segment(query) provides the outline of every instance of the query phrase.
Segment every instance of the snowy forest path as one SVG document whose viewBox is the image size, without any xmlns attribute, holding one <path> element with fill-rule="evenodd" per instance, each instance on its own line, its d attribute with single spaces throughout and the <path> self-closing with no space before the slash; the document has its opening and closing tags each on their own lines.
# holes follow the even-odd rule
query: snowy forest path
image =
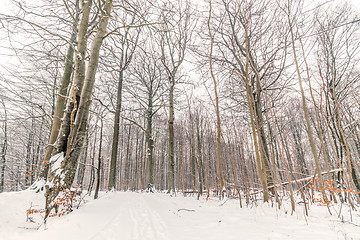
<svg viewBox="0 0 360 240">
<path fill-rule="evenodd" d="M 164 221 L 156 210 L 149 207 L 142 194 L 131 193 L 132 194 L 119 194 L 115 195 L 115 202 L 113 198 L 108 208 L 109 212 L 103 212 L 102 214 L 109 217 L 100 231 L 96 232 L 94 236 L 90 239 L 115 239 L 120 236 L 125 236 L 130 239 L 137 240 L 144 240 L 151 239 L 168 240 L 167 227 Z M 132 196 L 136 194 L 137 197 Z"/>
<path fill-rule="evenodd" d="M 360 239 L 359 229 L 355 225 L 343 223 L 335 216 L 329 215 L 328 210 L 324 207 L 313 205 L 311 215 L 305 219 L 303 210 L 299 207 L 292 217 L 289 213 L 290 203 L 285 203 L 280 211 L 269 204 L 239 208 L 238 200 L 232 198 L 224 203 L 213 198 L 196 200 L 195 196 L 184 197 L 180 196 L 174 197 L 170 195 L 161 193 L 109 192 L 101 192 L 99 200 L 93 200 L 91 196 L 87 196 L 88 201 L 70 214 L 64 216 L 49 219 L 46 228 L 42 227 L 38 230 L 27 227 L 34 225 L 26 221 L 26 211 L 29 207 L 29 202 L 34 207 L 43 206 L 43 195 L 28 191 L 0 194 L 0 240 L 64 240 L 111 240 L 115 239 L 128 240 L 196 240 L 202 239 L 213 240 L 223 239 L 227 240 L 248 239 L 291 240 L 316 239 L 336 240 L 343 239 Z M 354 213 L 355 224 L 360 225 L 360 216 Z"/>
<path fill-rule="evenodd" d="M 154 239 L 165 240 L 169 239 L 167 232 L 167 227 L 164 221 L 159 214 L 155 210 L 150 208 L 147 203 L 141 195 L 136 201 L 131 203 L 129 208 L 128 208 L 133 225 L 132 239 L 137 240 Z"/>
</svg>

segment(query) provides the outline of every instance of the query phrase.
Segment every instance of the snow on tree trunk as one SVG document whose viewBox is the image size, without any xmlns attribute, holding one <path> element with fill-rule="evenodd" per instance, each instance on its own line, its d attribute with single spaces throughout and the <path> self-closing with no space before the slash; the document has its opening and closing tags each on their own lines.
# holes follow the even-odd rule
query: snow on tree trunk
<svg viewBox="0 0 360 240">
<path fill-rule="evenodd" d="M 85 60 L 79 53 L 76 60 L 79 65 L 75 64 L 75 76 L 79 82 L 81 88 L 75 86 L 72 90 L 72 96 L 74 96 L 74 107 L 71 116 L 70 122 L 66 122 L 67 126 L 63 126 L 64 122 L 61 127 L 63 129 L 70 127 L 70 131 L 66 140 L 66 152 L 60 152 L 51 158 L 51 169 L 48 180 L 45 186 L 46 190 L 45 196 L 46 198 L 46 206 L 45 222 L 51 211 L 56 206 L 54 201 L 60 192 L 65 189 L 70 189 L 72 185 L 75 176 L 76 168 L 81 151 L 85 136 L 91 101 L 91 97 L 95 81 L 95 77 L 98 65 L 100 49 L 105 35 L 110 15 L 112 4 L 112 0 L 106 0 L 99 22 L 97 32 L 92 43 L 88 66 L 85 73 Z M 78 46 L 86 46 L 87 39 L 82 35 L 87 31 L 92 0 L 83 3 L 83 15 L 79 27 L 79 42 Z M 60 131 L 58 140 L 64 136 Z M 82 39 L 86 42 L 80 41 Z M 80 97 L 78 97 L 80 92 Z M 77 107 L 78 100 L 78 109 Z"/>
</svg>

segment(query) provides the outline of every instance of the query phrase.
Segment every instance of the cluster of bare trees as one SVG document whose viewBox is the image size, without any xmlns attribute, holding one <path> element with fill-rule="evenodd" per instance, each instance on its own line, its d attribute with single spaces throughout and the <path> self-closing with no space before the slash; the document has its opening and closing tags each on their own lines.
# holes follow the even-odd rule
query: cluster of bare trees
<svg viewBox="0 0 360 240">
<path fill-rule="evenodd" d="M 0 14 L 0 19 L 9 43 L 8 48 L 16 55 L 15 66 L 4 65 L 1 84 L 0 191 L 18 190 L 31 186 L 38 191 L 45 186 L 48 215 L 54 206 L 53 201 L 61 190 L 77 184 L 91 193 L 92 189 L 125 190 L 167 190 L 170 194 L 177 191 L 201 193 L 216 189 L 221 197 L 226 189 L 233 189 L 248 202 L 260 192 L 265 202 L 273 199 L 280 204 L 283 190 L 289 191 L 294 208 L 294 196 L 297 191 L 304 198 L 308 197 L 306 187 L 309 177 L 316 177 L 323 200 L 358 201 L 360 195 L 345 191 L 329 191 L 324 181 L 333 180 L 335 189 L 360 191 L 359 167 L 360 147 L 359 97 L 360 85 L 360 22 L 358 14 L 348 4 L 341 2 L 324 2 L 307 8 L 304 1 L 218 0 L 193 2 L 185 0 L 139 1 L 83 0 L 55 1 L 56 9 L 46 0 L 35 6 L 14 1 L 14 12 Z"/>
</svg>

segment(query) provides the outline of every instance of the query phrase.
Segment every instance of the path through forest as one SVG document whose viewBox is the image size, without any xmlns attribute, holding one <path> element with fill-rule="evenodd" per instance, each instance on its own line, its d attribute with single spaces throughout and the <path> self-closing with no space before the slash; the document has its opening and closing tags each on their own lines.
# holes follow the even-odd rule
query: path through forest
<svg viewBox="0 0 360 240">
<path fill-rule="evenodd" d="M 166 194 L 135 193 L 131 192 L 101 193 L 99 200 L 91 200 L 70 214 L 59 218 L 50 219 L 45 231 L 43 227 L 37 230 L 23 228 L 31 226 L 25 220 L 25 213 L 31 199 L 35 202 L 40 199 L 39 195 L 28 191 L 17 193 L 6 193 L 0 194 L 0 239 L 45 239 L 49 240 L 60 239 L 95 240 L 99 239 L 144 240 L 181 240 L 220 239 L 224 240 L 241 239 L 261 240 L 268 239 L 308 239 L 325 240 L 346 239 L 360 239 L 359 227 L 348 223 L 342 223 L 335 215 L 334 209 L 331 217 L 325 207 L 312 206 L 310 212 L 311 216 L 305 219 L 302 207 L 298 203 L 297 212 L 290 216 L 290 207 L 285 205 L 280 211 L 266 204 L 253 205 L 240 209 L 237 200 L 220 201 L 216 199 L 207 200 L 203 199 L 197 200 L 195 196 L 186 197 L 180 196 L 172 197 Z M 360 218 L 359 213 L 353 213 L 354 223 L 359 224 Z M 344 214 L 348 210 L 342 209 Z"/>
</svg>

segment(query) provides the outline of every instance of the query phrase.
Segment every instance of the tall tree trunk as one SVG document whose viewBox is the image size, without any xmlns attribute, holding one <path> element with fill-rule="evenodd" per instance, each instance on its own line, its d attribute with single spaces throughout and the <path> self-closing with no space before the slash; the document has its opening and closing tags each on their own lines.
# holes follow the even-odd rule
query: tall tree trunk
<svg viewBox="0 0 360 240">
<path fill-rule="evenodd" d="M 73 45 L 76 41 L 78 20 L 79 20 L 80 9 L 78 9 L 79 4 L 79 0 L 76 0 L 76 12 L 75 17 L 72 28 L 72 33 L 70 39 L 70 44 L 68 48 L 67 53 L 65 57 L 65 63 L 63 76 L 61 81 L 56 100 L 50 135 L 43 162 L 42 170 L 39 176 L 41 180 L 42 179 L 46 179 L 48 174 L 49 168 L 49 161 L 54 149 L 54 144 L 57 139 L 65 109 L 66 103 L 66 98 L 73 71 L 73 65 L 74 47 Z"/>
<path fill-rule="evenodd" d="M 35 182 L 35 181 L 38 176 L 39 169 L 38 167 L 39 163 L 40 151 L 43 145 L 42 133 L 43 131 L 44 121 L 44 117 L 41 122 L 41 123 L 39 131 L 37 138 L 37 143 L 35 147 L 35 137 L 34 140 L 34 146 L 33 159 L 32 161 L 33 163 L 31 167 L 31 174 L 32 172 L 31 179 L 31 183 Z"/>
<path fill-rule="evenodd" d="M 146 148 L 148 166 L 147 167 L 147 187 L 150 192 L 153 192 L 154 182 L 154 162 L 153 158 L 154 144 L 152 129 L 152 124 L 153 108 L 152 103 L 153 105 L 152 98 L 152 92 L 150 92 L 148 98 L 148 107 L 146 115 L 146 124 L 147 124 L 145 133 L 146 137 L 146 144 L 147 150 Z"/>
<path fill-rule="evenodd" d="M 116 109 L 115 111 L 114 128 L 112 146 L 111 153 L 110 168 L 109 183 L 108 188 L 109 190 L 114 189 L 116 189 L 116 167 L 118 151 L 119 136 L 119 132 L 120 124 L 119 126 L 121 109 L 122 99 L 122 95 L 123 75 L 123 71 L 120 71 L 117 92 Z"/>
<path fill-rule="evenodd" d="M 129 171 L 131 174 L 130 163 L 130 151 L 131 133 L 131 125 L 129 125 L 129 130 L 127 136 L 126 154 L 125 159 L 125 165 L 124 170 L 125 174 L 124 178 L 125 178 L 124 190 L 126 191 L 128 190 L 129 176 Z"/>
<path fill-rule="evenodd" d="M 171 76 L 169 80 L 170 84 L 169 93 L 169 117 L 168 121 L 169 141 L 169 155 L 168 162 L 169 166 L 168 177 L 168 193 L 174 192 L 175 194 L 175 171 L 174 150 L 174 95 L 175 81 L 174 76 Z"/>
<path fill-rule="evenodd" d="M 76 118 L 82 91 L 85 78 L 85 62 L 87 47 L 87 34 L 92 0 L 81 3 L 82 14 L 78 29 L 78 33 L 77 42 L 78 40 L 75 62 L 74 82 L 73 82 L 71 90 L 68 96 L 71 100 L 68 101 L 66 106 L 59 130 L 58 136 L 55 142 L 53 151 L 52 156 L 59 153 L 68 151 L 72 149 L 71 142 L 71 138 L 70 133 L 71 129 L 74 129 L 74 123 Z"/>
<path fill-rule="evenodd" d="M 82 147 L 86 130 L 92 93 L 95 81 L 95 75 L 97 70 L 100 50 L 106 31 L 112 6 L 112 0 L 106 0 L 103 6 L 103 10 L 99 20 L 97 32 L 92 42 L 88 65 L 85 76 L 85 58 L 80 54 L 77 55 L 75 67 L 75 81 L 80 84 L 74 86 L 72 94 L 77 97 L 78 92 L 81 92 L 78 110 L 72 117 L 76 120 L 68 122 L 69 126 L 61 126 L 61 130 L 67 127 L 71 127 L 69 136 L 66 140 L 67 144 L 65 157 L 61 162 L 60 172 L 58 169 L 54 169 L 50 175 L 49 182 L 46 186 L 46 208 L 45 221 L 55 205 L 53 201 L 54 201 L 63 187 L 70 189 L 73 182 L 79 157 Z M 78 37 L 79 45 L 79 51 L 85 46 L 86 51 L 86 38 L 88 27 L 89 18 L 92 1 L 88 0 L 83 2 L 83 14 L 79 28 L 79 33 Z M 63 134 L 59 134 L 59 138 L 63 138 Z"/>
<path fill-rule="evenodd" d="M 262 159 L 260 154 L 264 151 L 261 149 L 260 136 L 259 137 L 260 132 L 256 130 L 256 118 L 255 105 L 253 97 L 251 88 L 249 82 L 250 78 L 249 73 L 250 59 L 249 46 L 248 25 L 249 24 L 245 23 L 245 43 L 246 57 L 245 74 L 244 78 L 246 90 L 247 99 L 250 115 L 253 139 L 255 150 L 256 163 L 259 175 L 263 190 L 263 199 L 265 202 L 269 200 L 269 196 L 267 180 L 266 174 L 265 161 L 264 156 Z M 241 18 L 245 19 L 244 17 Z"/>
<path fill-rule="evenodd" d="M 100 186 L 101 172 L 102 156 L 101 157 L 102 152 L 102 148 L 103 132 L 103 120 L 101 117 L 100 139 L 99 140 L 98 161 L 97 172 L 97 179 L 95 191 L 94 199 L 97 199 L 98 197 L 99 188 Z"/>
<path fill-rule="evenodd" d="M 211 78 L 212 78 L 214 86 L 215 101 L 216 121 L 216 130 L 217 134 L 216 139 L 216 156 L 218 172 L 219 183 L 220 197 L 223 197 L 224 180 L 223 177 L 222 168 L 221 137 L 221 123 L 220 112 L 217 82 L 213 71 L 213 56 L 212 58 L 213 50 L 214 38 L 211 31 L 210 25 L 210 21 L 212 12 L 212 7 L 211 2 L 210 0 L 210 5 L 208 21 L 207 23 L 208 25 L 208 30 L 210 38 L 210 46 L 209 61 Z"/>
<path fill-rule="evenodd" d="M 97 136 L 98 131 L 98 127 L 97 122 L 98 124 L 98 119 L 97 119 L 94 130 L 95 134 L 92 148 L 92 152 L 90 158 L 90 164 L 89 162 L 90 168 L 90 174 L 89 178 L 88 193 L 90 197 L 91 193 L 95 179 L 95 174 L 94 165 L 96 154 L 96 145 L 98 141 Z"/>
<path fill-rule="evenodd" d="M 202 157 L 202 144 L 203 138 L 201 137 L 202 133 L 200 133 L 200 125 L 202 125 L 199 119 L 197 119 L 196 123 L 197 123 L 196 127 L 197 133 L 197 153 L 198 165 L 199 183 L 199 194 L 202 195 L 204 183 L 204 173 Z M 200 118 L 200 116 L 197 117 Z"/>
<path fill-rule="evenodd" d="M 31 173 L 32 175 L 31 168 L 32 163 L 31 159 L 33 142 L 34 138 L 33 139 L 34 132 L 33 134 L 34 128 L 34 119 L 32 119 L 32 122 L 29 135 L 28 136 L 26 147 L 25 167 L 26 172 L 25 177 L 25 186 L 28 187 L 31 185 Z"/>
<path fill-rule="evenodd" d="M 323 186 L 323 182 L 321 173 L 321 169 L 317 151 L 313 135 L 313 132 L 311 126 L 309 114 L 306 102 L 305 94 L 303 88 L 302 83 L 302 79 L 298 62 L 297 57 L 295 46 L 295 41 L 293 27 L 290 17 L 290 0 L 288 0 L 288 22 L 290 29 L 292 48 L 298 79 L 301 94 L 302 98 L 302 104 L 305 118 L 308 135 L 309 140 L 315 163 L 317 176 L 319 180 L 319 183 L 323 198 L 323 199 L 326 203 L 328 201 L 326 193 Z"/>
<path fill-rule="evenodd" d="M 138 183 L 138 179 L 140 174 L 139 173 L 139 161 L 141 149 L 139 146 L 141 145 L 139 143 L 140 139 L 139 132 L 137 129 L 136 133 L 136 137 L 135 154 L 135 165 L 134 174 L 132 178 L 133 180 L 132 190 L 135 191 L 137 189 L 139 189 Z"/>
<path fill-rule="evenodd" d="M 266 174 L 267 185 L 269 186 L 273 185 L 272 172 L 271 174 L 270 163 L 269 153 L 264 127 L 264 123 L 262 110 L 261 97 L 261 89 L 260 82 L 257 72 L 256 75 L 256 91 L 254 105 L 255 110 L 254 110 L 256 122 L 256 124 L 258 132 L 258 139 L 261 152 L 261 157 L 264 170 Z M 270 189 L 273 191 L 274 189 L 275 188 Z"/>
<path fill-rule="evenodd" d="M 320 118 L 315 98 L 313 94 L 313 92 L 310 79 L 310 72 L 307 61 L 305 56 L 305 52 L 303 43 L 300 37 L 299 41 L 300 41 L 302 53 L 304 60 L 309 86 L 310 93 L 313 104 L 315 108 L 315 114 L 316 122 L 318 129 L 318 133 L 321 144 L 321 148 L 323 152 L 326 169 L 329 173 L 330 170 L 329 163 L 329 156 L 326 148 L 325 139 L 322 128 L 320 122 Z M 333 198 L 335 203 L 337 203 L 337 201 L 334 192 L 330 189 L 330 193 Z"/>
</svg>

